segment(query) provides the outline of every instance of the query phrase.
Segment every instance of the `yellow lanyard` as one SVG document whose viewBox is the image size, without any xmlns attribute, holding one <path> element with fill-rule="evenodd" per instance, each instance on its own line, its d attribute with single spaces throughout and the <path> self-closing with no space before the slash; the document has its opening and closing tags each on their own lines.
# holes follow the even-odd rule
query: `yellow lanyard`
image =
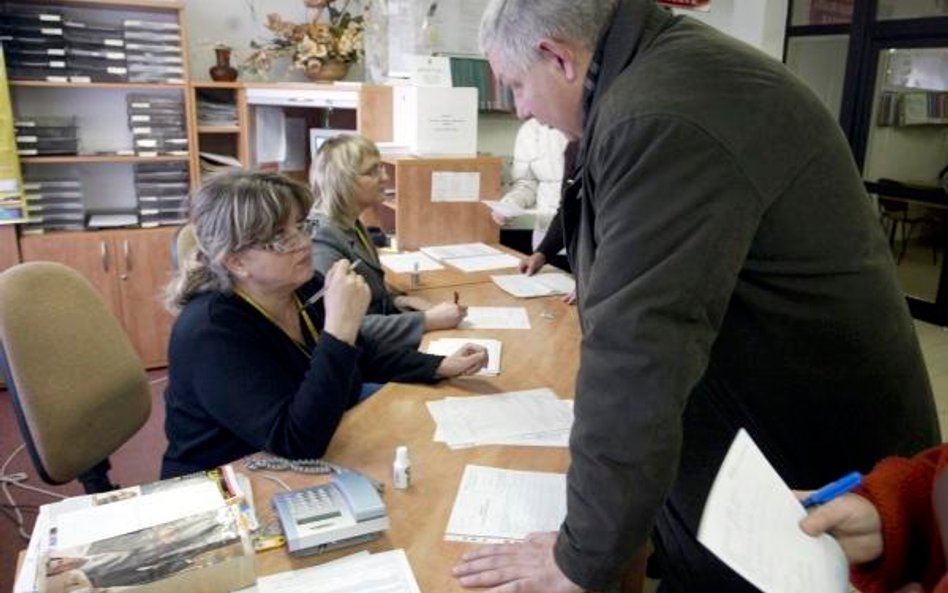
<svg viewBox="0 0 948 593">
<path fill-rule="evenodd" d="M 266 310 L 249 295 L 235 287 L 234 292 L 236 294 L 255 309 L 275 326 L 286 333 Z M 314 344 L 318 338 L 318 332 L 314 324 L 308 314 L 303 307 L 298 297 L 294 294 L 294 299 Z M 312 356 L 307 349 L 304 344 L 301 344 L 291 337 L 291 340 L 308 359 Z"/>
<path fill-rule="evenodd" d="M 373 245 L 369 240 L 360 222 L 356 220 L 355 229 L 358 239 L 373 262 L 378 262 L 377 253 Z"/>
</svg>

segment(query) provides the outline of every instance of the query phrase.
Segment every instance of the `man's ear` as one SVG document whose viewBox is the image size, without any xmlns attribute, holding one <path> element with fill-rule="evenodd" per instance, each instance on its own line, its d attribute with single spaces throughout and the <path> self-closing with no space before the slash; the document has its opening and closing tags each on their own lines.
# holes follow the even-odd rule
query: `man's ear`
<svg viewBox="0 0 948 593">
<path fill-rule="evenodd" d="M 577 77 L 578 72 L 577 65 L 577 54 L 569 44 L 548 38 L 540 39 L 540 41 L 537 48 L 542 58 L 550 61 L 563 75 L 568 82 L 573 82 Z"/>
</svg>

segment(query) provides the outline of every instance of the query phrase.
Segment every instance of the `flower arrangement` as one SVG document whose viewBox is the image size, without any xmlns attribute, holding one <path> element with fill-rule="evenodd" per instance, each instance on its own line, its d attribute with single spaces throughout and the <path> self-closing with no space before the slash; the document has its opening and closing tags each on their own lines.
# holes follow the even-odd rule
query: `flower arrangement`
<svg viewBox="0 0 948 593">
<path fill-rule="evenodd" d="M 357 61 L 363 52 L 363 35 L 365 28 L 364 18 L 360 15 L 354 16 L 348 10 L 349 0 L 345 0 L 341 10 L 335 6 L 337 0 L 303 0 L 307 7 L 315 9 L 315 14 L 307 22 L 299 24 L 284 20 L 278 14 L 268 14 L 265 27 L 275 34 L 273 38 L 263 43 L 251 41 L 252 52 L 243 64 L 245 69 L 258 73 L 269 71 L 274 59 L 280 57 L 291 57 L 294 66 L 309 73 L 319 71 L 327 62 L 338 62 L 349 64 Z M 328 12 L 328 20 L 323 19 L 324 12 Z"/>
</svg>

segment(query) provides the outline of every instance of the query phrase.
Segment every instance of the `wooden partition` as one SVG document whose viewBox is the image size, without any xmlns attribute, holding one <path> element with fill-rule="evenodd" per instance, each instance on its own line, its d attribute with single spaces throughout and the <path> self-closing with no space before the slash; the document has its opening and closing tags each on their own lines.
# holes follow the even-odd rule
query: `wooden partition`
<svg viewBox="0 0 948 593">
<path fill-rule="evenodd" d="M 399 250 L 415 250 L 422 246 L 472 242 L 499 243 L 499 227 L 492 221 L 489 210 L 480 200 L 498 200 L 501 192 L 501 160 L 497 157 L 479 157 L 440 157 L 436 158 L 388 157 L 383 159 L 389 166 L 394 185 L 394 200 L 385 204 L 395 211 L 395 232 Z M 432 202 L 432 175 L 437 172 L 475 172 L 479 174 L 479 201 L 475 202 Z"/>
</svg>

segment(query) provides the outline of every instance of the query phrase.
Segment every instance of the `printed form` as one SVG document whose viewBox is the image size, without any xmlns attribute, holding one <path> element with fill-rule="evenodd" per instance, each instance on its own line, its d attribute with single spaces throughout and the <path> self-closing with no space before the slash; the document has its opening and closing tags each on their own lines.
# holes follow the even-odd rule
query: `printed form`
<svg viewBox="0 0 948 593">
<path fill-rule="evenodd" d="M 566 515 L 566 474 L 511 470 L 472 465 L 466 465 L 446 530 L 445 539 L 449 541 L 457 541 L 483 543 L 506 543 L 524 540 L 529 533 L 557 531 Z"/>
</svg>

